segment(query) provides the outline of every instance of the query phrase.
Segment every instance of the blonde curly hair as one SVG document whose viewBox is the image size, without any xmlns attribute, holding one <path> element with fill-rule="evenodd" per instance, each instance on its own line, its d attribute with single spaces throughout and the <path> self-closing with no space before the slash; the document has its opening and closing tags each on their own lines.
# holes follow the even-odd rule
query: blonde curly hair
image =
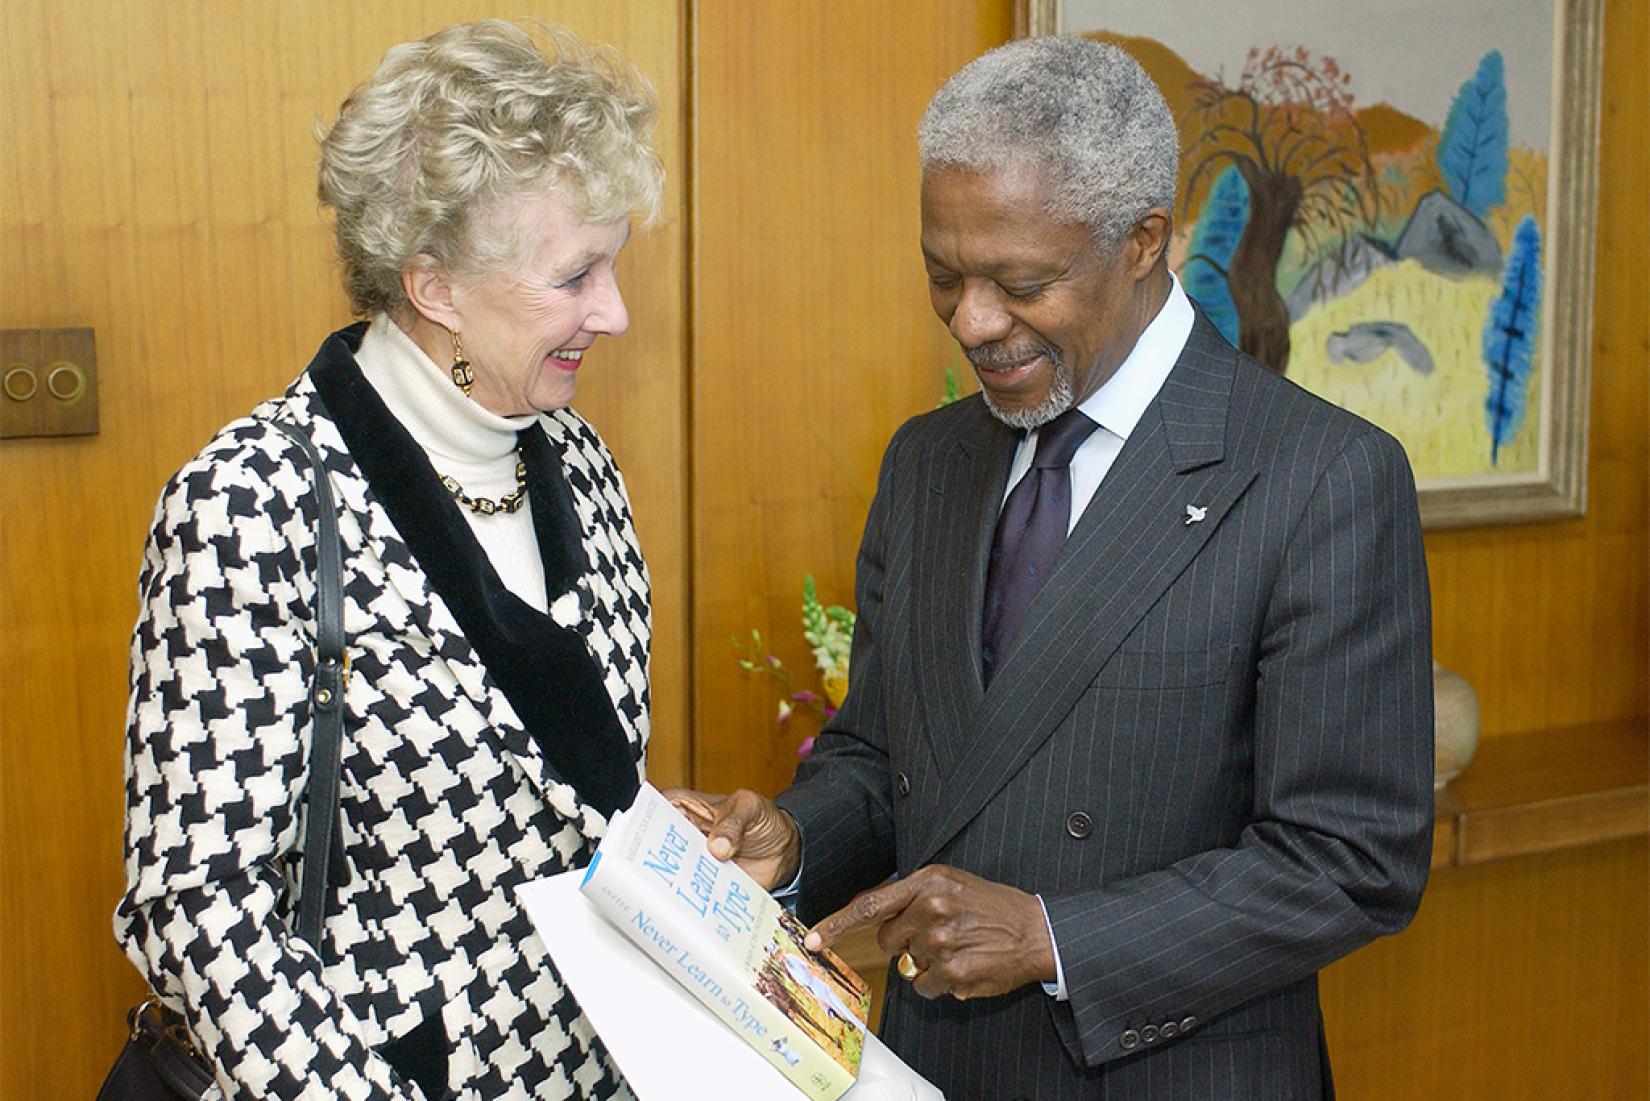
<svg viewBox="0 0 1650 1101">
<path fill-rule="evenodd" d="M 565 29 L 488 20 L 451 26 L 424 39 L 390 48 L 372 76 L 348 95 L 332 127 L 321 138 L 318 198 L 335 213 L 337 246 L 346 291 L 358 316 L 407 309 L 400 273 L 423 254 L 460 279 L 511 271 L 524 245 L 510 235 L 484 234 L 484 214 L 499 201 L 557 193 L 581 219 L 602 222 L 637 214 L 647 223 L 657 217 L 662 195 L 663 167 L 649 142 L 659 106 L 649 82 L 611 47 L 590 48 Z"/>
</svg>

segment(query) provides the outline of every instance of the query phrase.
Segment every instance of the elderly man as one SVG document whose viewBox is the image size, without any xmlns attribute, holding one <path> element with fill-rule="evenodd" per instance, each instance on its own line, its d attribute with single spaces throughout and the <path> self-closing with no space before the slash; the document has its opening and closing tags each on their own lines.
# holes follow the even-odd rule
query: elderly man
<svg viewBox="0 0 1650 1101">
<path fill-rule="evenodd" d="M 1325 964 L 1410 920 L 1427 876 L 1432 815 L 1429 598 L 1412 476 L 1399 444 L 1372 426 L 1311 396 L 1230 347 L 1189 301 L 1166 264 L 1177 175 L 1177 134 L 1161 93 L 1125 52 L 1075 37 L 1020 40 L 976 59 L 939 90 L 921 123 L 922 243 L 934 308 L 976 368 L 981 394 L 908 421 L 889 444 L 859 556 L 851 693 L 778 805 L 750 792 L 681 800 L 700 815 L 717 853 L 736 857 L 772 885 L 794 882 L 817 944 L 869 925 L 899 962 L 882 1020 L 887 1043 L 954 1098 L 1315 1098 L 1331 1094 L 1315 975 Z"/>
</svg>

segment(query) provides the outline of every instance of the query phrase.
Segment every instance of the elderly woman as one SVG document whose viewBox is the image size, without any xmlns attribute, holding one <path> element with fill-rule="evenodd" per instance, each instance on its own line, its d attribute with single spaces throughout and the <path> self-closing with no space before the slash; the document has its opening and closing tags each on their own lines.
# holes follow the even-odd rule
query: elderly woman
<svg viewBox="0 0 1650 1101">
<path fill-rule="evenodd" d="M 558 975 L 512 892 L 522 882 L 586 863 L 612 811 L 629 803 L 643 774 L 648 727 L 649 587 L 622 480 L 600 438 L 568 405 L 587 352 L 628 325 L 614 270 L 634 213 L 651 218 L 659 204 L 662 171 L 648 141 L 657 107 L 644 81 L 621 59 L 553 31 L 544 50 L 520 27 L 484 21 L 391 49 L 373 76 L 346 100 L 322 147 L 319 196 L 333 211 L 346 288 L 361 322 L 331 335 L 288 391 L 222 430 L 164 489 L 144 557 L 129 717 L 127 892 L 116 913 L 116 935 L 164 1002 L 181 1013 L 226 1098 L 624 1097 L 628 1090 Z M 318 944 L 294 935 L 312 718 L 307 685 L 315 663 L 317 530 L 310 468 L 275 420 L 301 427 L 322 454 L 338 509 L 348 661 L 338 826 L 342 841 Z"/>
</svg>

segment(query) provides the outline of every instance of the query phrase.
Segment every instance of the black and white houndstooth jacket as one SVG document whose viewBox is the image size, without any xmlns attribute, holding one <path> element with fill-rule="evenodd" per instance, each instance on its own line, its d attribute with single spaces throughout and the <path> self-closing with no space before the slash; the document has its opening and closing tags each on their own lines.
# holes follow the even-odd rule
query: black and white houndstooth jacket
<svg viewBox="0 0 1650 1101">
<path fill-rule="evenodd" d="M 223 429 L 164 489 L 146 549 L 133 647 L 127 771 L 126 894 L 114 918 L 118 939 L 161 997 L 184 1013 L 227 1098 L 497 1099 L 629 1096 L 620 1076 L 559 977 L 512 891 L 520 882 L 585 864 L 612 809 L 642 776 L 648 732 L 649 586 L 624 487 L 608 451 L 584 419 L 567 410 L 541 417 L 543 462 L 528 486 L 546 562 L 552 616 L 527 624 L 438 486 L 427 460 L 384 409 L 353 363 L 360 326 L 335 334 L 286 394 Z M 308 464 L 270 419 L 289 419 L 311 435 L 329 468 L 344 549 L 344 609 L 350 659 L 339 808 L 348 884 L 330 889 L 322 946 L 309 946 L 288 931 L 296 910 L 309 741 L 316 527 Z M 539 504 L 558 495 L 578 524 L 559 544 Z"/>
</svg>

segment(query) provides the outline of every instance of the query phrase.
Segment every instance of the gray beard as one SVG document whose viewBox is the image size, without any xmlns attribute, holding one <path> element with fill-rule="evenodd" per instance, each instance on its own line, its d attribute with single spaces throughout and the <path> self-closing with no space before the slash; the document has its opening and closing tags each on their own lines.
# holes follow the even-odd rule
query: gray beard
<svg viewBox="0 0 1650 1101">
<path fill-rule="evenodd" d="M 1074 405 L 1074 391 L 1071 377 L 1057 349 L 1046 349 L 1053 371 L 1053 382 L 1045 400 L 1036 406 L 1005 409 L 996 404 L 988 391 L 982 385 L 981 394 L 991 414 L 1010 428 L 1028 431 L 1036 429 L 1050 422 Z"/>
</svg>

